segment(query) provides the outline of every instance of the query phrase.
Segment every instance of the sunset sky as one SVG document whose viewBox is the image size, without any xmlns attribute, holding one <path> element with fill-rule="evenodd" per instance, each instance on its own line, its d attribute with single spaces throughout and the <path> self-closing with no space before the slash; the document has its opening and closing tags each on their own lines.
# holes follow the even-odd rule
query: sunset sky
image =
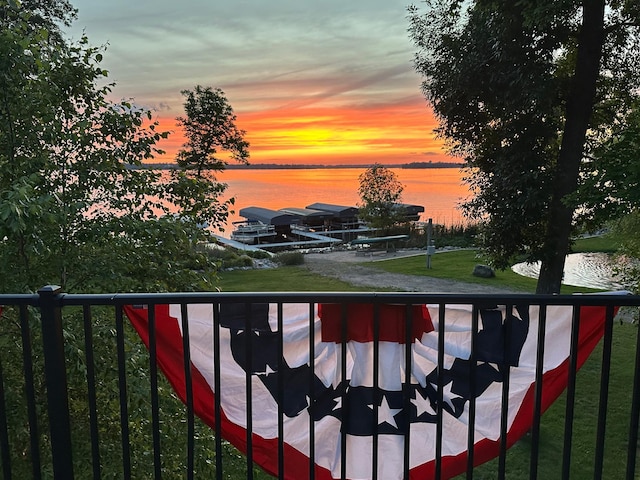
<svg viewBox="0 0 640 480">
<path fill-rule="evenodd" d="M 76 40 L 84 29 L 93 45 L 109 44 L 103 65 L 117 84 L 113 99 L 133 98 L 135 103 L 152 109 L 164 128 L 175 132 L 162 146 L 168 153 L 158 161 L 172 161 L 183 140 L 173 120 L 183 113 L 181 91 L 199 85 L 222 88 L 235 111 L 239 128 L 246 130 L 246 138 L 250 143 L 251 163 L 304 163 L 341 164 L 401 163 L 424 161 L 451 161 L 444 153 L 441 141 L 434 138 L 435 122 L 420 91 L 420 78 L 413 69 L 413 46 L 408 37 L 407 0 L 272 0 L 187 0 L 180 2 L 165 0 L 71 0 L 79 11 L 78 20 L 67 34 Z"/>
</svg>

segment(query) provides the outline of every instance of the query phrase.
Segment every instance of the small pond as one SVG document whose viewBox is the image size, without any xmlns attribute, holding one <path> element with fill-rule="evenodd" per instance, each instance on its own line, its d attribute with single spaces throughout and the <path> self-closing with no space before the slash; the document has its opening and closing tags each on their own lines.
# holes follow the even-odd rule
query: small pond
<svg viewBox="0 0 640 480">
<path fill-rule="evenodd" d="M 568 285 L 609 290 L 623 290 L 624 288 L 620 280 L 616 278 L 613 259 L 609 254 L 603 253 L 576 253 L 574 254 L 569 254 L 566 259 L 563 284 Z M 540 267 L 540 262 L 531 264 L 521 263 L 512 266 L 513 271 L 521 275 L 533 278 L 538 278 Z"/>
</svg>

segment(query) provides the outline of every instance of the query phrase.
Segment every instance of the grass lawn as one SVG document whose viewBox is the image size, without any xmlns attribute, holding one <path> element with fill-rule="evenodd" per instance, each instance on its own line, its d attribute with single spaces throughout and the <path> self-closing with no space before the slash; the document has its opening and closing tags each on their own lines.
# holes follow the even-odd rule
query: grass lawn
<svg viewBox="0 0 640 480">
<path fill-rule="evenodd" d="M 533 293 L 536 287 L 536 280 L 519 275 L 510 270 L 497 271 L 495 277 L 487 279 L 472 276 L 473 267 L 477 264 L 486 262 L 478 254 L 477 250 L 455 250 L 438 253 L 432 257 L 431 269 L 426 269 L 426 256 L 422 255 L 375 262 L 367 262 L 366 266 L 380 269 L 393 273 L 430 276 L 440 278 L 507 288 Z M 275 269 L 255 270 L 237 270 L 221 272 L 219 286 L 224 291 L 372 291 L 374 288 L 357 287 L 344 282 L 314 274 L 303 268 L 292 266 Z M 573 251 L 590 252 L 615 252 L 615 244 L 607 237 L 592 237 L 577 241 Z M 588 288 L 569 286 L 563 286 L 561 293 L 587 293 L 597 291 Z"/>
<path fill-rule="evenodd" d="M 429 276 L 433 277 L 514 289 L 534 293 L 536 288 L 536 279 L 529 278 L 516 274 L 510 269 L 496 272 L 496 277 L 487 279 L 473 276 L 472 272 L 475 265 L 487 262 L 476 250 L 469 250 L 456 250 L 445 252 L 440 252 L 432 256 L 430 269 L 426 269 L 426 255 L 393 259 L 384 261 L 368 263 L 367 266 L 394 273 Z M 573 246 L 573 252 L 595 252 L 614 253 L 617 249 L 617 241 L 607 236 L 578 239 Z M 597 290 L 588 288 L 563 285 L 561 290 L 563 294 L 596 292 Z"/>
<path fill-rule="evenodd" d="M 359 287 L 334 279 L 321 276 L 310 272 L 306 269 L 294 266 L 288 266 L 275 269 L 251 270 L 236 270 L 219 272 L 220 279 L 219 286 L 222 291 L 230 292 L 234 291 L 241 292 L 273 292 L 280 291 L 284 292 L 291 291 L 342 291 L 346 292 L 365 291 L 371 291 L 375 290 Z"/>
<path fill-rule="evenodd" d="M 487 263 L 478 254 L 477 250 L 454 250 L 452 251 L 438 253 L 432 257 L 430 270 L 426 268 L 426 255 L 407 257 L 367 263 L 367 267 L 378 268 L 388 272 L 427 276 L 438 278 L 456 280 L 464 282 L 488 285 L 495 287 L 502 287 L 527 292 L 534 293 L 536 288 L 536 280 L 516 274 L 512 270 L 496 271 L 494 278 L 481 278 L 472 275 L 474 266 L 480 263 Z M 565 285 L 562 289 L 562 294 L 596 292 L 592 289 Z"/>
<path fill-rule="evenodd" d="M 595 252 L 614 253 L 618 250 L 619 246 L 618 240 L 609 235 L 603 235 L 601 236 L 588 237 L 577 239 L 572 248 L 572 252 Z"/>
</svg>

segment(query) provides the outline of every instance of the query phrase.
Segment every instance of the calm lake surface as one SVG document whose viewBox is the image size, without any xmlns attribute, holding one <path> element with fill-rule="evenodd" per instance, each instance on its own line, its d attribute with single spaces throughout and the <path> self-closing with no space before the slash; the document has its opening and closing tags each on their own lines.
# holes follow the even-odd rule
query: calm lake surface
<svg viewBox="0 0 640 480">
<path fill-rule="evenodd" d="M 366 168 L 345 168 L 327 169 L 226 170 L 218 175 L 218 180 L 228 184 L 227 196 L 237 198 L 234 208 L 235 214 L 230 216 L 224 235 L 229 235 L 232 229 L 232 222 L 243 219 L 238 215 L 239 209 L 251 206 L 257 206 L 276 210 L 289 207 L 303 207 L 318 202 L 349 206 L 357 206 L 360 200 L 357 192 L 359 184 L 358 177 Z M 408 169 L 392 169 L 404 187 L 402 202 L 424 206 L 425 211 L 420 220 L 426 221 L 430 217 L 436 223 L 451 225 L 462 223 L 464 219 L 457 207 L 461 201 L 469 196 L 468 186 L 462 182 L 462 172 L 456 168 Z"/>
<path fill-rule="evenodd" d="M 230 217 L 223 235 L 228 237 L 233 229 L 232 222 L 242 220 L 238 213 L 243 207 L 257 206 L 275 210 L 290 207 L 303 207 L 318 202 L 356 207 L 360 200 L 358 194 L 359 176 L 366 168 L 355 168 L 333 169 L 322 169 L 226 170 L 218 175 L 218 180 L 228 184 L 227 197 L 236 197 L 234 212 Z M 463 173 L 457 168 L 407 169 L 397 168 L 392 170 L 404 186 L 402 202 L 424 206 L 425 210 L 421 217 L 424 222 L 431 217 L 434 222 L 450 226 L 465 222 L 458 207 L 461 201 L 469 197 L 470 193 L 468 186 L 462 181 Z M 609 289 L 621 288 L 611 268 L 609 256 L 602 254 L 574 254 L 567 258 L 564 283 L 572 285 Z M 536 278 L 540 266 L 536 264 L 518 264 L 512 268 L 516 273 Z"/>
<path fill-rule="evenodd" d="M 588 253 L 576 253 L 567 255 L 562 284 L 614 291 L 626 288 L 622 281 L 617 274 L 615 260 L 611 255 L 599 252 L 592 252 Z M 532 278 L 538 278 L 540 269 L 540 262 L 534 263 L 519 263 L 511 267 L 515 273 Z"/>
</svg>

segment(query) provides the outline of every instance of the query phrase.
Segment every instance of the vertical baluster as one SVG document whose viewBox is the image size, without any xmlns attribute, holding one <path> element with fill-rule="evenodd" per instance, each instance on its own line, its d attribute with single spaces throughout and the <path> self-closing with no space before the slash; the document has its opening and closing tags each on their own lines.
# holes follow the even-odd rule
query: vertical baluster
<svg viewBox="0 0 640 480">
<path fill-rule="evenodd" d="M 436 434 L 435 457 L 435 479 L 440 479 L 442 475 L 442 454 L 443 432 L 443 394 L 444 372 L 445 329 L 446 303 L 439 304 L 438 327 L 437 376 L 436 413 Z"/>
<path fill-rule="evenodd" d="M 20 320 L 23 356 L 23 366 L 25 378 L 25 390 L 29 425 L 30 447 L 30 451 L 32 467 L 32 476 L 34 480 L 38 480 L 42 478 L 41 467 L 41 462 L 39 440 L 39 435 L 33 368 L 33 359 L 31 339 L 31 331 L 29 323 L 29 313 L 26 305 L 20 305 Z"/>
<path fill-rule="evenodd" d="M 99 445 L 100 445 L 99 438 L 95 373 L 95 364 L 93 346 L 92 318 L 90 305 L 83 305 L 83 311 L 84 333 L 85 356 L 88 399 L 90 426 L 93 475 L 94 479 L 101 479 L 101 467 Z"/>
<path fill-rule="evenodd" d="M 195 426 L 192 383 L 191 362 L 190 348 L 189 329 L 188 304 L 181 303 L 181 319 L 184 359 L 183 357 L 185 378 L 185 400 L 187 411 L 187 479 L 194 480 L 195 436 Z"/>
<path fill-rule="evenodd" d="M 119 391 L 121 438 L 122 452 L 123 478 L 128 479 L 132 477 L 131 466 L 130 437 L 128 410 L 126 370 L 126 366 L 123 313 L 122 307 L 116 308 L 116 336 L 117 346 Z"/>
<path fill-rule="evenodd" d="M 61 308 L 58 303 L 61 288 L 56 286 L 48 286 L 39 290 L 42 325 L 43 349 L 45 364 L 45 380 L 47 391 L 48 409 L 54 477 L 58 479 L 70 480 L 74 478 L 72 456 L 69 406 L 65 359 Z"/>
<path fill-rule="evenodd" d="M 341 430 L 341 479 L 346 480 L 347 464 L 347 429 L 343 424 L 349 420 L 349 403 L 348 396 L 350 388 L 347 377 L 347 321 L 348 323 L 347 308 L 348 304 L 342 302 L 341 317 L 341 381 L 345 386 L 342 399 L 342 420 L 343 426 Z"/>
<path fill-rule="evenodd" d="M 315 479 L 315 427 L 313 406 L 315 401 L 315 311 L 314 304 L 309 304 L 309 352 L 310 374 L 309 383 L 310 399 L 309 412 L 310 410 L 309 421 L 309 437 L 310 441 L 309 462 L 309 479 L 311 480 Z"/>
<path fill-rule="evenodd" d="M 636 477 L 636 461 L 638 445 L 638 435 L 640 411 L 640 328 L 637 328 L 636 353 L 635 362 L 634 377 L 630 415 L 630 424 L 628 444 L 627 463 L 626 480 L 634 480 Z"/>
<path fill-rule="evenodd" d="M 579 325 L 580 323 L 580 310 L 578 306 L 574 306 L 572 320 L 568 378 L 565 415 L 564 439 L 562 469 L 562 478 L 568 480 L 570 477 L 571 456 L 574 412 L 576 389 L 576 380 L 578 353 Z"/>
<path fill-rule="evenodd" d="M 531 438 L 530 471 L 529 480 L 537 480 L 539 451 L 540 433 L 540 421 L 542 413 L 542 395 L 544 364 L 544 354 L 546 330 L 547 305 L 540 305 L 538 316 L 538 330 L 536 356 L 535 384 L 534 389 L 534 406 L 532 423 Z"/>
<path fill-rule="evenodd" d="M 605 326 L 605 330 L 603 342 L 603 347 L 601 373 L 600 392 L 597 433 L 596 440 L 596 447 L 594 473 L 594 480 L 598 479 L 602 479 L 606 423 L 608 403 L 609 382 L 612 348 L 613 326 L 613 315 L 614 317 L 613 305 L 606 306 Z"/>
<path fill-rule="evenodd" d="M 513 314 L 513 305 L 506 305 L 504 323 L 502 327 L 503 333 L 503 363 L 499 366 L 502 379 L 501 419 L 500 424 L 500 447 L 498 463 L 498 479 L 504 480 L 506 476 L 506 465 L 507 443 L 509 397 L 510 375 L 510 344 L 512 328 Z"/>
<path fill-rule="evenodd" d="M 408 479 L 410 470 L 410 454 L 411 430 L 412 386 L 412 351 L 414 338 L 413 335 L 413 304 L 407 304 L 405 310 L 405 335 L 404 344 L 405 360 L 405 373 L 403 381 L 403 410 L 406 420 L 403 438 L 403 477 Z"/>
<path fill-rule="evenodd" d="M 380 389 L 379 381 L 380 341 L 380 303 L 376 302 L 373 306 L 373 370 L 372 374 L 373 380 L 372 390 L 373 414 L 372 456 L 372 480 L 377 480 L 378 476 L 379 451 L 379 408 L 383 395 Z"/>
<path fill-rule="evenodd" d="M 221 341 L 220 336 L 220 304 L 213 304 L 213 343 L 214 397 L 214 415 L 215 425 L 214 430 L 215 434 L 216 474 L 216 480 L 223 480 L 223 475 L 222 435 L 221 428 L 222 415 L 221 412 L 221 381 L 220 377 L 221 371 L 220 345 Z"/>
<path fill-rule="evenodd" d="M 253 480 L 253 456 L 252 421 L 253 417 L 252 413 L 253 409 L 252 398 L 252 382 L 253 360 L 253 341 L 252 318 L 252 303 L 245 303 L 245 332 L 246 352 L 245 360 L 247 366 L 245 370 L 246 406 L 246 426 L 247 424 L 246 437 L 247 449 L 246 456 L 247 480 Z"/>
<path fill-rule="evenodd" d="M 283 408 L 284 396 L 284 376 L 282 373 L 284 370 L 283 322 L 283 305 L 280 301 L 277 305 L 277 333 L 278 335 L 277 350 L 277 413 L 278 417 L 277 422 L 277 429 L 278 433 L 277 438 L 278 472 L 278 479 L 285 479 L 284 450 L 284 412 Z"/>
<path fill-rule="evenodd" d="M 466 476 L 468 480 L 473 478 L 475 443 L 475 428 L 477 387 L 476 386 L 476 344 L 478 328 L 478 321 L 479 313 L 478 306 L 474 304 L 472 310 L 471 341 L 469 383 L 470 398 L 469 409 L 468 436 L 467 442 L 468 450 Z"/>
<path fill-rule="evenodd" d="M 158 480 L 161 479 L 162 472 L 161 465 L 161 445 L 160 430 L 159 407 L 158 382 L 157 355 L 156 318 L 154 304 L 150 304 L 148 316 L 149 322 L 149 357 L 152 418 L 153 457 L 154 461 L 154 478 Z"/>
</svg>

